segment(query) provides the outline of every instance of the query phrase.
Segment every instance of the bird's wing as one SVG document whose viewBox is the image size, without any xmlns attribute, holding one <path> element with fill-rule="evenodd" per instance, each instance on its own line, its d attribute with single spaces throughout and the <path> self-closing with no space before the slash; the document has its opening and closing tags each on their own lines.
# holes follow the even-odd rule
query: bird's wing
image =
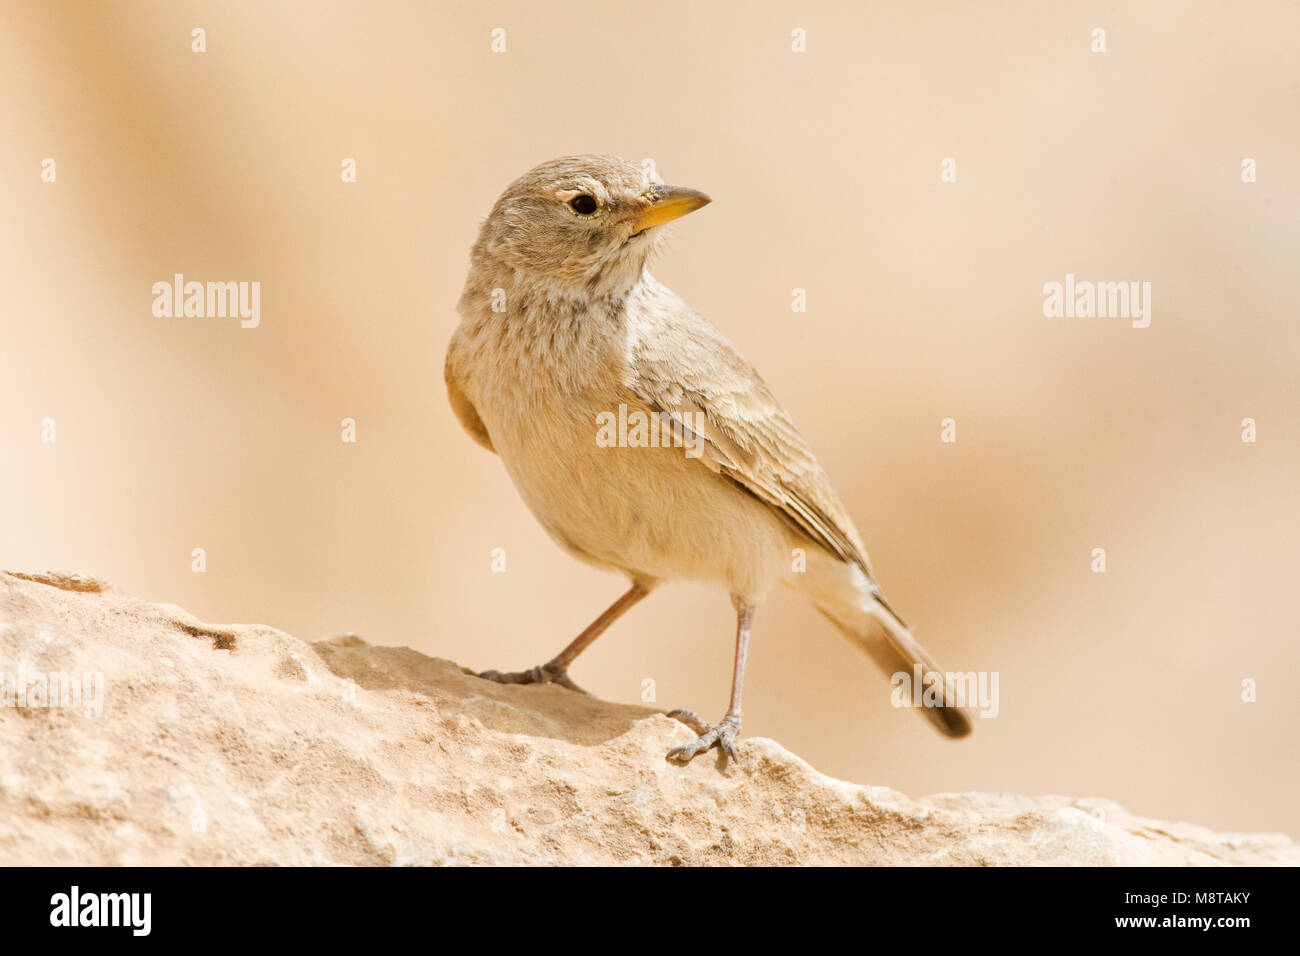
<svg viewBox="0 0 1300 956">
<path fill-rule="evenodd" d="M 629 386 L 642 403 L 700 439 L 703 451 L 700 462 L 728 478 L 771 507 L 813 541 L 873 576 L 861 539 L 826 476 L 791 419 L 751 365 L 716 329 L 682 305 L 667 316 L 662 312 L 636 333 L 629 346 Z"/>
<path fill-rule="evenodd" d="M 465 394 L 459 382 L 459 375 L 453 359 L 453 349 L 449 349 L 445 363 L 444 372 L 449 401 L 456 416 L 465 431 L 478 443 L 490 451 L 495 451 L 488 431 L 470 400 Z"/>
</svg>

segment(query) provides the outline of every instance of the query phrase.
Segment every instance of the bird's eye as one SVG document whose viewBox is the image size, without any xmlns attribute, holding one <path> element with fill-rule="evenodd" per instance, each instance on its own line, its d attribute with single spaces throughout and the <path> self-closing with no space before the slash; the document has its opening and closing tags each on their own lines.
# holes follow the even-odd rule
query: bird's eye
<svg viewBox="0 0 1300 956">
<path fill-rule="evenodd" d="M 573 210 L 583 215 L 590 215 L 596 211 L 598 204 L 593 196 L 586 194 L 579 194 L 570 200 L 569 204 Z"/>
</svg>

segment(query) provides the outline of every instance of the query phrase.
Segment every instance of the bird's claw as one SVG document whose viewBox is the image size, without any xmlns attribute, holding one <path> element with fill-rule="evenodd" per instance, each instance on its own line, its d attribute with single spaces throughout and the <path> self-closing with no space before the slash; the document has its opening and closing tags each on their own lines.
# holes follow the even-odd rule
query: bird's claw
<svg viewBox="0 0 1300 956">
<path fill-rule="evenodd" d="M 676 709 L 666 715 L 687 725 L 700 736 L 695 741 L 672 748 L 667 755 L 667 759 L 688 762 L 700 753 L 716 746 L 732 760 L 738 761 L 739 757 L 735 744 L 741 728 L 741 718 L 739 714 L 728 713 L 717 725 L 709 725 L 702 720 L 692 711 L 685 709 Z"/>
<path fill-rule="evenodd" d="M 505 684 L 553 683 L 583 694 L 587 693 L 568 677 L 567 666 L 553 662 L 537 666 L 529 670 L 516 672 L 502 672 L 495 670 L 488 670 L 477 674 L 479 678 Z"/>
</svg>

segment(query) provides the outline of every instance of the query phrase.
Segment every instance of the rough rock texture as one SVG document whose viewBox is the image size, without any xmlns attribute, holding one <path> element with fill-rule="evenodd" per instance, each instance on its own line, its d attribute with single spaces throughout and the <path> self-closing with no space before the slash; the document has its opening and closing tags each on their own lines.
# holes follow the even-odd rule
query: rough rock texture
<svg viewBox="0 0 1300 956">
<path fill-rule="evenodd" d="M 665 749 L 692 736 L 686 728 L 652 710 L 613 704 L 552 686 L 501 686 L 477 679 L 450 662 L 349 637 L 311 644 L 265 626 L 207 626 L 175 606 L 143 603 L 81 575 L 0 573 L 0 719 L 0 864 L 1300 864 L 1300 848 L 1282 836 L 1216 834 L 1197 826 L 1136 819 L 1111 801 L 987 794 L 948 794 L 916 800 L 885 788 L 849 784 L 825 777 L 769 739 L 745 738 L 742 765 L 722 770 L 710 754 L 683 768 L 664 761 Z M 49 674 L 102 674 L 102 714 L 95 717 L 91 676 L 79 708 L 48 706 L 62 691 Z"/>
</svg>

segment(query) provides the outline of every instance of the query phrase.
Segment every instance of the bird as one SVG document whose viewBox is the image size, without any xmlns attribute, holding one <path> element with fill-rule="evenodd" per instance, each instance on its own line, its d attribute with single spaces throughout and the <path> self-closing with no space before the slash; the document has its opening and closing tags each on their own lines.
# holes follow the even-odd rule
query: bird
<svg viewBox="0 0 1300 956">
<path fill-rule="evenodd" d="M 920 710 L 943 735 L 958 739 L 972 732 L 970 717 L 954 696 L 954 682 L 940 670 L 881 593 L 858 531 L 803 436 L 753 366 L 720 332 L 648 271 L 648 261 L 662 247 L 666 225 L 712 202 L 703 191 L 663 183 L 652 162 L 640 163 L 610 155 L 582 154 L 545 161 L 509 184 L 483 221 L 470 253 L 470 269 L 457 306 L 460 322 L 446 350 L 444 374 L 450 406 L 467 435 L 499 458 L 531 513 L 560 548 L 582 562 L 626 576 L 630 588 L 546 664 L 517 672 L 485 671 L 477 676 L 507 684 L 552 683 L 581 692 L 568 673 L 573 661 L 621 616 L 667 581 L 694 579 L 726 587 L 737 615 L 731 691 L 724 717 L 710 724 L 686 708 L 668 712 L 698 734 L 695 740 L 668 750 L 668 759 L 683 762 L 716 747 L 722 760 L 739 761 L 743 683 L 755 613 L 778 583 L 796 590 L 888 675 L 913 674 L 934 694 Z"/>
</svg>

